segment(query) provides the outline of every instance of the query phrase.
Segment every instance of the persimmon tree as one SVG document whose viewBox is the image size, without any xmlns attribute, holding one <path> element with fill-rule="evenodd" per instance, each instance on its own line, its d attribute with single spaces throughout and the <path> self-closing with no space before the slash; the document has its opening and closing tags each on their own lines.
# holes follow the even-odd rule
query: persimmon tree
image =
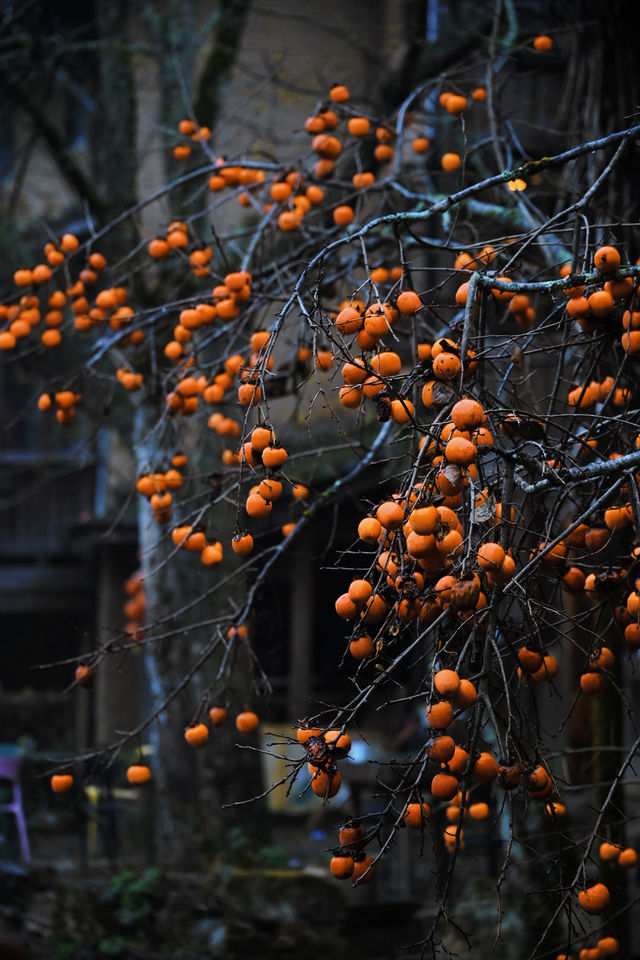
<svg viewBox="0 0 640 960">
<path fill-rule="evenodd" d="M 109 223 L 82 244 L 71 234 L 48 241 L 41 262 L 21 267 L 2 306 L 2 363 L 41 365 L 43 375 L 33 400 L 54 429 L 95 429 L 95 416 L 122 393 L 130 404 L 146 614 L 82 660 L 76 676 L 85 685 L 107 660 L 142 650 L 151 680 L 152 708 L 138 727 L 99 747 L 111 757 L 149 731 L 173 729 L 174 738 L 157 737 L 155 764 L 135 763 L 130 780 L 164 790 L 163 751 L 186 726 L 182 751 L 214 742 L 218 727 L 235 722 L 240 739 L 256 729 L 269 679 L 260 665 L 260 639 L 251 628 L 261 586 L 302 532 L 347 492 L 369 488 L 349 551 L 334 560 L 344 568 L 344 592 L 335 599 L 335 630 L 344 632 L 343 670 L 354 684 L 347 701 L 289 719 L 298 754 L 275 789 L 310 790 L 328 804 L 341 787 L 340 764 L 365 713 L 402 702 L 423 704 L 426 720 L 421 746 L 389 763 L 376 788 L 375 812 L 344 824 L 330 865 L 331 874 L 360 886 L 373 881 L 379 859 L 393 856 L 398 830 L 414 831 L 416 848 L 432 845 L 439 880 L 424 952 L 446 956 L 449 903 L 468 834 L 489 817 L 505 825 L 496 885 L 498 938 L 512 865 L 534 857 L 542 863 L 537 893 L 546 903 L 527 956 L 626 956 L 626 869 L 637 862 L 627 827 L 625 796 L 640 738 L 624 687 L 640 649 L 638 360 L 640 332 L 635 194 L 620 177 L 637 145 L 640 126 L 628 120 L 611 130 L 576 121 L 570 133 L 554 132 L 558 148 L 541 156 L 524 149 L 512 113 L 518 84 L 542 82 L 550 57 L 572 83 L 565 33 L 514 38 L 498 4 L 486 56 L 462 61 L 444 75 L 426 75 L 389 115 L 377 115 L 340 83 L 325 91 L 305 123 L 310 142 L 294 164 L 258 156 L 218 157 L 193 112 L 175 130 L 174 157 L 192 165 L 162 192 L 182 191 L 183 211 L 161 234 L 105 258 L 102 251 L 120 223 Z M 313 461 L 339 449 L 342 467 L 333 480 L 314 485 Z M 81 341 L 85 360 L 50 374 L 49 351 L 63 353 Z M 570 737 L 577 722 L 589 728 L 585 759 Z M 180 587 L 190 577 L 200 589 L 186 598 Z M 144 301 L 135 300 L 138 277 L 147 277 Z M 179 563 L 182 580 L 167 578 Z"/>
</svg>

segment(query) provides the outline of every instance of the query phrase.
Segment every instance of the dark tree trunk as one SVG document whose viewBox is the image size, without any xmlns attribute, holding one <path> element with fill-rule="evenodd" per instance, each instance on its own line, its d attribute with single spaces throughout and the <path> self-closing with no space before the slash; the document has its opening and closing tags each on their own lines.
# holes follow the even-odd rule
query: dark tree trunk
<svg viewBox="0 0 640 960">
<path fill-rule="evenodd" d="M 194 115 L 199 123 L 212 127 L 220 111 L 226 84 L 230 70 L 238 53 L 239 43 L 252 0 L 219 0 L 216 18 L 198 85 L 198 90 L 194 99 Z"/>
<path fill-rule="evenodd" d="M 198 625 L 217 616 L 230 600 L 230 590 L 199 601 L 220 574 L 200 564 L 198 556 L 183 550 L 176 552 L 169 533 L 177 518 L 165 528 L 158 525 L 147 501 L 140 497 L 138 517 L 141 562 L 146 594 L 146 632 L 144 659 L 149 699 L 144 715 L 159 714 L 143 737 L 151 743 L 154 778 L 154 836 L 158 861 L 193 866 L 195 858 L 213 850 L 222 851 L 229 826 L 246 823 L 239 807 L 223 810 L 223 805 L 259 794 L 262 790 L 258 754 L 234 746 L 240 740 L 253 745 L 257 741 L 238 735 L 232 719 L 244 706 L 244 697 L 251 684 L 248 658 L 240 646 L 234 657 L 233 691 L 230 695 L 220 684 L 214 688 L 214 703 L 229 703 L 227 726 L 222 730 L 212 730 L 204 749 L 191 749 L 184 740 L 185 727 L 195 722 L 208 722 L 206 690 L 216 676 L 225 647 L 208 652 L 216 636 L 216 626 Z M 140 474 L 167 463 L 174 450 L 159 443 L 155 432 L 161 407 L 148 403 L 137 410 L 134 431 L 134 444 Z M 231 536 L 229 511 L 224 507 L 213 508 L 208 528 L 228 547 Z M 189 463 L 194 473 L 202 472 L 195 452 Z M 261 821 L 256 809 L 251 821 Z"/>
<path fill-rule="evenodd" d="M 135 89 L 131 52 L 128 48 L 127 27 L 131 6 L 126 0 L 97 0 L 96 13 L 98 39 L 101 44 L 99 63 L 98 113 L 94 135 L 94 157 L 103 200 L 103 208 L 109 221 L 131 207 L 136 202 L 136 170 Z M 119 233 L 120 250 L 129 238 Z M 126 229 L 133 232 L 134 227 L 131 223 Z"/>
</svg>

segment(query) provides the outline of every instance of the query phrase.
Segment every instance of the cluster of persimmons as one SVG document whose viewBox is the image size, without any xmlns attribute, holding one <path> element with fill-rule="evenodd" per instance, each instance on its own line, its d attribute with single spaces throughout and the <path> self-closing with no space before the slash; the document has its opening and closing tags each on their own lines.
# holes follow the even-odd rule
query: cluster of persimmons
<svg viewBox="0 0 640 960">
<path fill-rule="evenodd" d="M 335 602 L 336 630 L 346 627 L 344 667 L 354 675 L 356 698 L 327 722 L 304 721 L 290 740 L 301 748 L 289 779 L 307 772 L 307 786 L 325 803 L 338 795 L 357 711 L 371 701 L 381 708 L 398 675 L 425 707 L 423 746 L 400 763 L 385 811 L 347 820 L 329 866 L 334 876 L 362 885 L 373 879 L 377 860 L 398 828 L 430 833 L 450 864 L 465 851 L 465 829 L 539 804 L 542 821 L 559 834 L 570 817 L 565 770 L 548 759 L 537 724 L 536 697 L 568 694 L 570 704 L 621 686 L 624 662 L 640 647 L 638 460 L 622 460 L 640 448 L 636 356 L 640 351 L 639 270 L 628 245 L 607 228 L 549 264 L 550 244 L 540 262 L 517 255 L 528 235 L 481 238 L 480 230 L 430 234 L 429 205 L 439 203 L 431 178 L 456 202 L 456 190 L 484 187 L 461 129 L 451 133 L 469 110 L 487 110 L 487 90 L 446 79 L 433 81 L 432 116 L 400 114 L 389 124 L 352 108 L 347 86 L 336 84 L 305 122 L 311 149 L 293 168 L 215 158 L 202 178 L 215 209 L 231 197 L 252 226 L 239 263 L 230 244 L 224 262 L 196 216 L 174 221 L 135 254 L 141 270 L 178 272 L 192 295 L 153 313 L 137 307 L 123 275 L 110 275 L 105 256 L 68 234 L 44 247 L 44 263 L 15 272 L 16 291 L 0 309 L 0 349 L 6 357 L 48 352 L 79 333 L 102 345 L 102 379 L 133 394 L 131 404 L 152 402 L 146 393 L 150 370 L 161 369 L 164 419 L 174 437 L 187 432 L 183 418 L 193 418 L 200 438 L 215 436 L 215 465 L 235 491 L 236 523 L 228 544 L 209 526 L 192 493 L 182 498 L 193 454 L 159 447 L 157 462 L 143 465 L 135 486 L 173 550 L 197 554 L 205 567 L 259 571 L 263 537 L 279 519 L 281 553 L 334 483 L 297 474 L 310 441 L 284 416 L 276 424 L 269 393 L 279 374 L 292 375 L 301 394 L 310 383 L 344 433 L 363 437 L 362 471 L 377 465 L 384 487 L 364 505 L 349 553 L 353 575 Z M 597 840 L 602 861 L 634 866 L 637 854 L 622 841 L 623 825 L 598 820 L 589 842 L 581 839 L 585 869 L 556 894 L 588 914 L 604 914 L 612 897 L 589 853 Z M 38 409 L 77 430 L 82 397 L 95 388 L 88 365 L 62 383 L 53 377 L 37 400 Z M 153 641 L 153 612 L 145 608 L 142 577 L 129 580 L 126 631 L 132 646 Z M 182 163 L 209 152 L 210 131 L 187 117 L 172 153 Z M 231 611 L 221 641 L 249 644 L 250 608 Z M 528 179 L 506 172 L 494 207 L 520 203 Z M 205 716 L 184 731 L 187 745 L 205 747 L 210 731 Z M 618 940 L 608 933 L 579 957 L 617 956 Z M 222 689 L 207 712 L 211 728 L 226 723 L 228 702 Z M 572 644 L 580 657 L 579 670 L 564 675 L 560 646 Z M 244 708 L 234 721 L 242 735 L 257 730 L 258 714 Z M 88 687 L 101 655 L 80 665 L 75 680 Z M 444 119 L 449 132 L 436 158 L 430 131 Z M 134 763 L 126 773 L 133 784 L 150 780 L 150 767 Z M 73 788 L 72 775 L 59 772 L 51 781 L 58 793 Z M 542 35 L 533 42 L 534 55 L 547 55 L 553 41 Z M 414 200 L 423 196 L 424 223 L 415 215 Z"/>
</svg>

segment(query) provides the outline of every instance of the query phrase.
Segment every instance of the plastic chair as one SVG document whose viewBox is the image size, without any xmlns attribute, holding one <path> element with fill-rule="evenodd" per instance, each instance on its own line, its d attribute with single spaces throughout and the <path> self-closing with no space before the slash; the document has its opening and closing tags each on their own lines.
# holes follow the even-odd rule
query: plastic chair
<svg viewBox="0 0 640 960">
<path fill-rule="evenodd" d="M 12 813 L 15 815 L 22 855 L 25 862 L 31 861 L 26 822 L 22 801 L 22 796 L 20 780 L 20 774 L 23 758 L 19 752 L 0 752 L 0 780 L 10 781 L 13 799 L 8 803 L 0 804 L 0 812 Z"/>
</svg>

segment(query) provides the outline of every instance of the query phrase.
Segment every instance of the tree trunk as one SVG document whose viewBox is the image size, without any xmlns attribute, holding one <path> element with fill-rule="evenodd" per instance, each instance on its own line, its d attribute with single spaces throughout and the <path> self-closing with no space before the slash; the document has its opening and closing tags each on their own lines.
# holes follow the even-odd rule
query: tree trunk
<svg viewBox="0 0 640 960">
<path fill-rule="evenodd" d="M 223 810 L 223 805 L 259 794 L 262 790 L 258 754 L 249 750 L 238 750 L 234 744 L 240 740 L 254 745 L 255 740 L 237 735 L 232 717 L 244 707 L 244 695 L 250 684 L 249 661 L 240 648 L 236 653 L 229 717 L 224 731 L 212 729 L 208 743 L 200 750 L 189 747 L 184 738 L 185 727 L 197 722 L 207 722 L 208 699 L 202 696 L 216 676 L 224 646 L 208 654 L 217 627 L 196 625 L 217 615 L 230 596 L 228 589 L 220 599 L 216 596 L 197 602 L 221 574 L 200 564 L 198 555 L 184 551 L 176 552 L 169 533 L 177 518 L 163 528 L 155 520 L 149 504 L 141 496 L 139 506 L 139 535 L 141 563 L 146 594 L 146 636 L 144 658 L 149 697 L 143 715 L 159 714 L 143 736 L 151 744 L 154 781 L 154 843 L 158 861 L 192 866 L 200 853 L 224 849 L 229 826 L 250 819 L 264 827 L 264 817 L 240 818 L 241 807 Z M 140 474 L 168 463 L 173 450 L 157 441 L 158 407 L 148 402 L 137 409 L 133 439 Z M 227 546 L 231 536 L 223 531 L 229 523 L 228 510 L 217 509 L 215 534 Z M 227 702 L 228 691 L 214 687 L 216 702 Z M 189 464 L 196 474 L 202 473 L 194 453 Z"/>
<path fill-rule="evenodd" d="M 221 104 L 226 83 L 237 54 L 251 0 L 219 0 L 215 23 L 194 99 L 194 114 L 198 123 L 213 127 L 221 110 Z"/>
<path fill-rule="evenodd" d="M 128 28 L 131 5 L 125 0 L 97 0 L 96 15 L 98 39 L 101 44 L 99 60 L 98 108 L 93 135 L 93 160 L 96 170 L 96 179 L 100 186 L 103 222 L 98 226 L 104 226 L 135 205 L 138 198 L 136 194 L 136 172 L 137 164 L 135 118 L 135 88 L 132 55 L 128 47 Z M 130 218 L 120 224 L 117 232 L 104 238 L 100 247 L 111 260 L 112 252 L 133 249 L 138 238 L 135 221 Z"/>
</svg>

